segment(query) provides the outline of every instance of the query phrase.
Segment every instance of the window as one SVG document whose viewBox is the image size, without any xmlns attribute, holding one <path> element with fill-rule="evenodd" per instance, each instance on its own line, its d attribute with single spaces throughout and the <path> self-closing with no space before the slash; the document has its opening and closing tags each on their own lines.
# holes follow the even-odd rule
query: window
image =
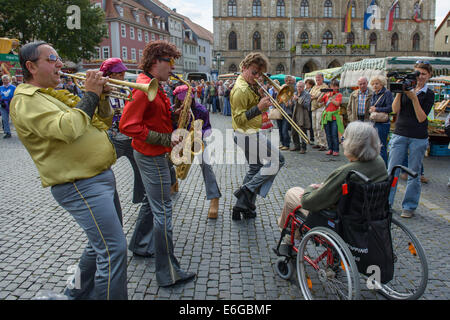
<svg viewBox="0 0 450 320">
<path fill-rule="evenodd" d="M 109 55 L 110 50 L 109 49 L 111 48 L 107 47 L 103 47 L 102 50 L 103 55 L 103 59 L 109 59 L 110 57 L 110 53 Z"/>
<path fill-rule="evenodd" d="M 353 32 L 351 32 L 347 34 L 346 44 L 354 44 L 355 42 L 355 37 Z"/>
<path fill-rule="evenodd" d="M 95 50 L 95 52 L 92 57 L 94 59 L 101 59 L 101 49 L 98 47 L 96 47 Z"/>
<path fill-rule="evenodd" d="M 253 16 L 257 16 L 257 17 L 261 16 L 261 1 L 259 0 L 253 0 L 253 7 L 252 5 Z"/>
<path fill-rule="evenodd" d="M 377 37 L 376 32 L 375 34 L 374 32 L 370 34 L 369 39 L 369 44 L 371 45 L 375 45 L 376 47 L 377 43 Z"/>
<path fill-rule="evenodd" d="M 143 56 L 143 51 L 141 48 L 139 51 L 139 59 L 140 61 Z"/>
<path fill-rule="evenodd" d="M 151 37 L 152 41 L 155 41 L 156 37 L 154 33 L 152 33 Z"/>
<path fill-rule="evenodd" d="M 230 32 L 228 41 L 229 43 L 228 48 L 229 46 L 229 50 L 237 50 L 237 37 L 235 32 L 233 31 L 231 32 Z"/>
<path fill-rule="evenodd" d="M 122 24 L 121 25 L 121 35 L 122 37 L 126 37 L 126 25 Z"/>
<path fill-rule="evenodd" d="M 140 17 L 138 12 L 135 12 L 135 19 L 138 24 L 140 21 Z"/>
<path fill-rule="evenodd" d="M 148 17 L 148 22 L 150 27 L 154 26 L 153 25 L 153 21 L 152 17 Z"/>
<path fill-rule="evenodd" d="M 253 50 L 261 50 L 261 36 L 259 32 L 257 30 L 253 35 L 253 42 L 252 40 L 253 45 L 253 47 L 252 45 Z"/>
<path fill-rule="evenodd" d="M 300 17 L 308 17 L 309 15 L 309 4 L 308 0 L 302 0 L 300 7 Z"/>
<path fill-rule="evenodd" d="M 449 42 L 449 37 L 447 34 L 445 37 L 445 44 L 448 44 Z"/>
<path fill-rule="evenodd" d="M 142 41 L 142 30 L 140 29 L 138 29 L 138 40 L 141 41 Z"/>
<path fill-rule="evenodd" d="M 135 60 L 137 60 L 136 57 L 136 50 L 137 49 L 133 48 L 131 50 L 131 60 L 137 61 Z"/>
<path fill-rule="evenodd" d="M 276 15 L 278 17 L 284 17 L 285 15 L 285 4 L 284 0 L 278 0 L 276 10 L 277 10 Z"/>
<path fill-rule="evenodd" d="M 332 2 L 330 0 L 326 0 L 324 4 L 324 17 L 332 17 L 333 15 L 333 11 Z"/>
<path fill-rule="evenodd" d="M 237 66 L 235 64 L 231 64 L 229 67 L 229 69 L 228 69 L 230 73 L 238 72 L 237 71 Z"/>
<path fill-rule="evenodd" d="M 332 33 L 328 30 L 323 34 L 323 38 L 322 43 L 325 44 L 332 44 L 333 42 L 333 37 Z"/>
<path fill-rule="evenodd" d="M 282 65 L 281 63 L 277 65 L 276 70 L 276 74 L 281 74 L 285 73 L 285 69 L 283 63 Z"/>
<path fill-rule="evenodd" d="M 351 18 L 355 18 L 356 16 L 356 2 L 354 1 L 352 1 L 351 17 Z"/>
<path fill-rule="evenodd" d="M 147 31 L 145 31 L 144 36 L 145 42 L 148 43 L 149 41 L 149 35 Z"/>
<path fill-rule="evenodd" d="M 122 47 L 122 59 L 124 60 L 128 60 L 127 47 Z"/>
<path fill-rule="evenodd" d="M 398 39 L 399 41 L 398 34 L 396 33 L 394 33 L 391 38 L 391 51 L 398 51 Z"/>
<path fill-rule="evenodd" d="M 307 32 L 303 32 L 300 37 L 300 42 L 303 44 L 308 44 L 309 42 L 309 37 Z"/>
<path fill-rule="evenodd" d="M 420 50 L 420 36 L 417 32 L 415 35 L 414 33 L 412 45 L 413 50 L 418 51 Z"/>
<path fill-rule="evenodd" d="M 237 16 L 237 7 L 236 0 L 229 0 L 228 3 L 228 16 Z"/>
<path fill-rule="evenodd" d="M 395 6 L 393 18 L 398 19 L 400 18 L 400 5 L 401 4 L 397 3 L 396 8 Z"/>
<path fill-rule="evenodd" d="M 284 50 L 285 48 L 285 36 L 283 32 L 279 32 L 277 35 L 276 40 L 276 49 L 279 50 Z"/>
<path fill-rule="evenodd" d="M 133 39 L 134 41 L 135 37 L 135 32 L 134 27 L 130 27 L 130 39 Z"/>
</svg>

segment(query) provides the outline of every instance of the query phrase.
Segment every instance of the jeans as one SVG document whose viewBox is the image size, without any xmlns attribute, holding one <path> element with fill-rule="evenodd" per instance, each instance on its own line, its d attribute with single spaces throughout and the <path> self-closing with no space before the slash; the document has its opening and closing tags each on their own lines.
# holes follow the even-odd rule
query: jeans
<svg viewBox="0 0 450 320">
<path fill-rule="evenodd" d="M 224 97 L 224 107 L 223 114 L 226 116 L 231 116 L 231 107 L 229 97 Z"/>
<path fill-rule="evenodd" d="M 333 121 L 328 121 L 324 126 L 328 147 L 328 149 L 334 152 L 339 152 L 339 144 L 338 129 L 336 120 L 331 120 Z"/>
<path fill-rule="evenodd" d="M 390 149 L 388 165 L 388 172 L 390 172 L 395 165 L 402 165 L 404 159 L 408 154 L 408 159 L 409 169 L 416 172 L 420 171 L 422 163 L 428 144 L 428 139 L 420 139 L 410 138 L 393 134 L 393 135 L 390 141 Z M 402 209 L 413 211 L 417 208 L 420 197 L 421 189 L 420 174 L 415 178 L 408 176 L 407 184 L 404 198 L 402 204 Z M 392 207 L 394 201 L 396 190 L 396 186 L 390 190 L 389 203 Z M 400 171 L 396 169 L 395 176 L 399 175 Z"/>
<path fill-rule="evenodd" d="M 78 266 L 80 279 L 79 287 L 75 286 L 73 289 L 67 288 L 64 293 L 71 299 L 127 300 L 127 245 L 121 222 L 120 210 L 115 202 L 116 190 L 116 185 L 113 172 L 109 169 L 98 175 L 91 178 L 79 180 L 75 182 L 56 185 L 51 188 L 52 195 L 59 204 L 72 215 L 79 225 L 84 231 L 88 239 L 88 243 L 83 253 Z"/>
<path fill-rule="evenodd" d="M 404 166 L 408 168 L 408 159 L 407 155 L 405 155 L 405 159 L 402 164 Z M 424 167 L 422 162 L 420 174 L 422 177 L 424 174 Z"/>
<path fill-rule="evenodd" d="M 212 98 L 212 112 L 215 113 L 217 112 L 217 104 L 218 100 L 217 102 L 218 98 L 217 100 L 218 97 L 214 96 Z"/>
<path fill-rule="evenodd" d="M 215 174 L 210 163 L 211 163 L 208 152 L 204 151 L 202 154 L 202 160 L 200 164 L 201 169 L 206 192 L 207 200 L 210 200 L 221 197 L 221 193 L 217 182 Z M 203 141 L 205 149 L 206 150 L 207 143 Z"/>
<path fill-rule="evenodd" d="M 0 113 L 1 113 L 3 129 L 5 134 L 11 134 L 9 122 L 9 111 L 6 109 L 2 107 L 0 107 Z"/>
<path fill-rule="evenodd" d="M 289 147 L 290 145 L 290 137 L 289 130 L 291 127 L 291 126 L 287 120 L 283 118 L 284 119 L 277 120 L 278 130 L 279 128 L 280 139 L 280 143 L 282 146 Z"/>
<path fill-rule="evenodd" d="M 386 168 L 388 165 L 387 144 L 387 139 L 389 134 L 390 128 L 390 122 L 383 123 L 379 122 L 376 122 L 374 126 L 376 128 L 381 144 L 381 149 L 380 154 L 384 161 L 386 165 Z"/>
</svg>

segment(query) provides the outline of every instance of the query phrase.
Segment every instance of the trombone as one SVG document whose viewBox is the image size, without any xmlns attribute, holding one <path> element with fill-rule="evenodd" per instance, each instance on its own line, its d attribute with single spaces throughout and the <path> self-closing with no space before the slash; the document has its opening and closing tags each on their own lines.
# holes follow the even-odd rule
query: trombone
<svg viewBox="0 0 450 320">
<path fill-rule="evenodd" d="M 258 80 L 256 81 L 258 85 L 263 91 L 265 95 L 269 97 L 273 105 L 281 114 L 291 125 L 304 140 L 309 144 L 312 144 L 307 136 L 300 128 L 295 122 L 286 112 L 280 105 L 279 103 L 285 103 L 289 101 L 293 97 L 294 91 L 289 85 L 285 84 L 281 87 L 277 84 L 265 74 L 262 74 L 263 78 L 271 84 L 278 93 L 276 101 Z"/>
<path fill-rule="evenodd" d="M 113 88 L 113 90 L 105 95 L 105 96 L 113 98 L 123 99 L 128 101 L 132 101 L 132 90 L 129 88 L 136 89 L 142 91 L 147 94 L 149 102 L 152 102 L 155 98 L 157 94 L 159 85 L 158 79 L 154 78 L 148 84 L 144 84 L 124 81 L 113 79 L 109 79 L 107 85 Z M 60 76 L 70 77 L 73 78 L 74 84 L 78 87 L 83 91 L 85 91 L 85 86 L 78 81 L 86 81 L 86 73 L 82 73 L 70 74 L 59 71 Z"/>
</svg>

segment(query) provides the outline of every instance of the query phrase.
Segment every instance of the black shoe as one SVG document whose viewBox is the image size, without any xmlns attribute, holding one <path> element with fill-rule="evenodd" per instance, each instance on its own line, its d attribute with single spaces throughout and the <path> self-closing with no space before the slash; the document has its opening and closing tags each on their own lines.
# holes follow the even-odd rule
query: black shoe
<svg viewBox="0 0 450 320">
<path fill-rule="evenodd" d="M 244 219 L 252 219 L 256 218 L 256 211 L 252 210 L 247 210 L 242 214 Z"/>
<path fill-rule="evenodd" d="M 241 212 L 243 212 L 243 209 L 235 207 L 233 207 L 232 216 L 232 220 L 237 221 L 241 220 Z"/>
<path fill-rule="evenodd" d="M 244 200 L 248 208 L 250 208 L 250 210 L 255 210 L 256 208 L 256 207 L 251 201 L 253 194 L 247 187 L 243 186 L 241 188 L 234 192 L 234 194 L 237 198 L 241 198 L 239 197 L 244 196 Z"/>
<path fill-rule="evenodd" d="M 3 138 L 5 139 L 10 138 L 11 138 L 11 134 L 7 133 L 9 134 L 5 134 Z"/>
<path fill-rule="evenodd" d="M 151 254 L 145 253 L 147 254 L 138 254 L 140 253 L 133 252 L 133 256 L 137 257 L 146 258 L 150 258 L 154 257 L 154 254 L 150 253 Z"/>
<path fill-rule="evenodd" d="M 169 287 L 173 286 L 190 281 L 190 280 L 194 280 L 196 276 L 196 274 L 192 272 L 185 272 L 184 275 L 174 283 L 165 285 L 160 285 L 160 287 Z"/>
</svg>

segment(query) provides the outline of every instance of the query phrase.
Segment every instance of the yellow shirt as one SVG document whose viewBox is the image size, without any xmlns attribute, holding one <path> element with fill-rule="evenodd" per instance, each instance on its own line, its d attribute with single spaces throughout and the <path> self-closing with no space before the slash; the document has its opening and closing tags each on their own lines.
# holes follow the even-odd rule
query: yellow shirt
<svg viewBox="0 0 450 320">
<path fill-rule="evenodd" d="M 324 105 L 320 103 L 319 104 L 319 99 L 312 99 L 318 97 L 322 94 L 320 90 L 328 88 L 328 85 L 324 83 L 321 85 L 320 86 L 316 85 L 312 88 L 310 92 L 311 98 L 311 108 L 313 111 L 321 107 L 324 107 Z"/>
<path fill-rule="evenodd" d="M 239 131 L 243 132 L 248 133 L 256 132 L 260 130 L 262 126 L 262 115 L 259 115 L 248 121 L 245 113 L 252 108 L 258 104 L 260 100 L 260 96 L 255 93 L 240 74 L 230 94 L 230 99 L 232 118 L 232 123 L 233 129 Z"/>
<path fill-rule="evenodd" d="M 19 138 L 30 154 L 39 172 L 43 187 L 46 187 L 92 177 L 111 167 L 116 162 L 116 152 L 105 131 L 94 126 L 89 116 L 82 110 L 70 107 L 53 97 L 38 91 L 41 88 L 28 84 L 22 84 L 17 87 L 10 106 L 10 114 Z M 107 119 L 102 119 L 105 123 L 105 129 L 112 120 L 112 116 Z"/>
</svg>

